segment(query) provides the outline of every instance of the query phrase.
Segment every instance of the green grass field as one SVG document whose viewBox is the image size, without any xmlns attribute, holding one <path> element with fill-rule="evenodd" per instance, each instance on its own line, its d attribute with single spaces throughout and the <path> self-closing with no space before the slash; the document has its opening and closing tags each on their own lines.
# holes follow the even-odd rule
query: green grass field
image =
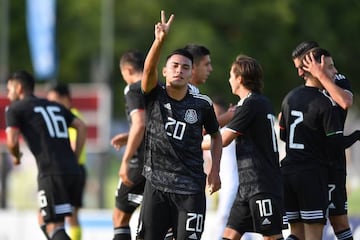
<svg viewBox="0 0 360 240">
<path fill-rule="evenodd" d="M 349 192 L 348 193 L 348 212 L 350 216 L 360 216 L 360 187 L 359 187 L 355 189 L 354 189 Z"/>
</svg>

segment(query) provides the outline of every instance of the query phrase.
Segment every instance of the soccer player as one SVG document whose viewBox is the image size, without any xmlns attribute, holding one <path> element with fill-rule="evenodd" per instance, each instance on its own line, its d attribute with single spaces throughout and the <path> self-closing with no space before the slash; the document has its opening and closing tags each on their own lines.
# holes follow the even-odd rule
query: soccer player
<svg viewBox="0 0 360 240">
<path fill-rule="evenodd" d="M 206 208 L 205 190 L 206 176 L 203 170 L 203 159 L 201 146 L 203 126 L 211 136 L 212 142 L 212 164 L 207 179 L 210 195 L 220 189 L 219 165 L 222 149 L 219 128 L 211 101 L 207 96 L 190 92 L 188 85 L 192 74 L 193 57 L 188 51 L 181 49 L 173 51 L 166 59 L 166 65 L 161 71 L 166 80 L 165 84 L 159 83 L 157 69 L 162 49 L 174 18 L 174 14 L 166 21 L 165 12 L 161 10 L 161 21 L 155 25 L 155 38 L 145 60 L 143 75 L 141 86 L 145 99 L 146 126 L 145 145 L 145 160 L 143 173 L 146 179 L 143 203 L 141 210 L 138 234 L 138 239 L 155 240 L 163 239 L 169 228 L 173 229 L 176 240 L 195 239 L 200 239 L 203 231 Z"/>
<path fill-rule="evenodd" d="M 79 211 L 83 204 L 83 197 L 86 184 L 86 170 L 85 166 L 86 160 L 86 150 L 84 146 L 78 159 L 78 163 L 82 174 L 80 178 L 81 187 L 80 191 L 81 191 L 78 195 L 79 199 L 77 199 L 73 209 L 72 215 L 66 218 L 66 220 L 69 224 L 70 229 L 69 235 L 72 240 L 81 240 L 82 236 L 82 231 L 79 219 Z M 72 102 L 71 93 L 68 85 L 59 83 L 55 85 L 50 88 L 47 94 L 47 98 L 48 100 L 57 102 L 63 105 L 73 113 L 77 118 L 83 119 L 79 110 L 72 106 Z M 75 148 L 77 133 L 75 129 L 70 127 L 68 130 L 69 134 L 69 137 L 73 151 Z"/>
<path fill-rule="evenodd" d="M 289 239 L 321 239 L 324 225 L 326 221 L 326 213 L 328 205 L 327 190 L 327 169 L 328 149 L 332 149 L 334 153 L 339 153 L 341 150 L 340 144 L 336 144 L 337 138 L 342 137 L 343 127 L 338 110 L 334 101 L 322 91 L 322 86 L 318 79 L 307 72 L 304 72 L 305 85 L 292 90 L 283 100 L 281 113 L 280 126 L 280 138 L 286 142 L 286 156 L 281 162 L 282 173 L 284 178 L 284 190 L 286 214 L 290 223 L 291 235 Z M 325 58 L 326 71 L 329 76 L 335 76 L 336 72 L 331 56 Z M 317 48 L 314 53 L 317 57 L 326 54 L 326 50 Z"/>
<path fill-rule="evenodd" d="M 33 94 L 35 82 L 31 74 L 25 71 L 18 71 L 11 74 L 7 81 L 8 97 L 11 103 L 7 108 L 5 113 L 6 119 L 7 146 L 12 157 L 14 165 L 20 164 L 22 155 L 20 151 L 19 144 L 20 135 L 22 135 L 35 157 L 38 169 L 38 199 L 40 210 L 43 220 L 47 224 L 41 227 L 48 239 L 57 240 L 71 240 L 64 230 L 64 217 L 72 214 L 72 206 L 76 204 L 76 200 L 81 189 L 79 178 L 81 174 L 77 159 L 79 157 L 84 145 L 86 137 L 86 126 L 83 121 L 76 117 L 68 110 L 63 105 L 43 99 L 37 97 Z M 73 151 L 69 140 L 68 129 L 70 126 L 75 128 L 78 134 L 76 142 L 76 146 Z"/>
<path fill-rule="evenodd" d="M 121 56 L 119 65 L 121 74 L 127 85 L 124 90 L 126 112 L 130 128 L 128 133 L 119 133 L 111 139 L 111 144 L 117 150 L 126 145 L 125 151 L 122 157 L 121 165 L 119 171 L 119 175 L 120 179 L 115 198 L 116 205 L 113 211 L 114 240 L 131 240 L 131 230 L 129 225 L 130 219 L 134 212 L 141 202 L 144 189 L 145 181 L 142 171 L 144 162 L 143 147 L 143 140 L 145 129 L 145 122 L 144 103 L 143 96 L 141 92 L 140 82 L 143 73 L 144 59 L 144 55 L 137 51 L 130 50 L 126 52 Z"/>
<path fill-rule="evenodd" d="M 239 96 L 240 100 L 237 104 L 233 118 L 222 133 L 223 146 L 226 146 L 236 139 L 236 152 L 239 180 L 239 187 L 236 198 L 232 206 L 229 218 L 223 234 L 223 239 L 239 240 L 246 232 L 256 232 L 261 234 L 268 239 L 283 239 L 282 234 L 283 198 L 283 192 L 279 162 L 278 148 L 274 126 L 275 120 L 273 108 L 269 100 L 261 92 L 263 83 L 262 78 L 263 73 L 260 64 L 254 59 L 245 55 L 239 55 L 231 65 L 230 76 L 229 80 L 233 94 Z M 205 139 L 202 145 L 203 149 L 207 149 L 211 146 Z"/>
<path fill-rule="evenodd" d="M 322 85 L 332 98 L 337 103 L 342 121 L 344 126 L 346 120 L 347 110 L 352 104 L 352 95 L 350 83 L 346 77 L 338 73 L 335 74 L 335 79 L 327 75 L 326 72 L 324 61 L 318 63 L 310 54 L 307 59 L 301 58 L 309 51 L 319 46 L 317 42 L 311 41 L 304 41 L 295 48 L 292 53 L 293 61 L 300 77 L 304 77 L 305 70 L 318 78 Z M 334 159 L 335 155 L 331 155 L 332 159 L 328 167 L 329 169 L 328 177 L 329 207 L 329 219 L 331 224 L 338 239 L 352 239 L 352 231 L 351 231 L 347 214 L 347 203 L 346 180 L 346 159 L 345 152 L 344 150 L 339 159 Z"/>
</svg>

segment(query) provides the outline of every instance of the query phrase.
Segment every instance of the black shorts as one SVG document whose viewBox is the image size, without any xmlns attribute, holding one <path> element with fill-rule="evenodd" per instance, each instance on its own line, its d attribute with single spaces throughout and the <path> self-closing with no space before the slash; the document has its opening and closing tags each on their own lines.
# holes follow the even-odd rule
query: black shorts
<svg viewBox="0 0 360 240">
<path fill-rule="evenodd" d="M 290 174 L 283 174 L 284 194 L 284 205 L 289 223 L 295 222 L 314 223 L 319 223 L 326 224 L 326 216 L 328 204 L 327 177 L 327 173 L 325 169 L 306 169 Z"/>
<path fill-rule="evenodd" d="M 76 197 L 74 200 L 73 206 L 79 208 L 83 206 L 83 197 L 86 185 L 87 174 L 85 166 L 81 165 L 80 164 L 80 168 L 81 174 L 79 178 L 79 194 L 76 195 L 77 199 Z"/>
<path fill-rule="evenodd" d="M 346 179 L 346 171 L 343 169 L 338 169 L 333 167 L 329 167 L 328 186 L 329 206 L 329 215 L 331 216 L 342 215 L 346 215 L 347 213 L 347 202 Z"/>
<path fill-rule="evenodd" d="M 281 198 L 277 197 L 272 194 L 266 193 L 261 193 L 253 196 L 247 201 L 241 201 L 238 196 L 236 198 L 231 209 L 226 228 L 227 227 L 236 230 L 238 233 L 243 234 L 246 232 L 254 232 L 263 234 L 265 236 L 269 236 L 283 233 L 282 232 L 283 226 L 283 202 Z"/>
<path fill-rule="evenodd" d="M 142 202 L 145 183 L 145 178 L 142 174 L 142 165 L 138 163 L 138 158 L 134 158 L 130 160 L 129 167 L 129 176 L 130 180 L 135 184 L 129 187 L 123 184 L 120 178 L 118 185 L 115 195 L 115 204 L 117 208 L 124 212 L 132 214 L 136 209 Z"/>
<path fill-rule="evenodd" d="M 144 201 L 141 208 L 138 230 L 137 239 L 155 240 L 164 239 L 166 234 L 171 227 L 177 240 L 200 239 L 204 229 L 206 206 L 205 192 L 190 195 L 184 194 L 179 194 L 163 192 L 156 189 L 147 181 L 145 186 L 144 195 Z"/>
<path fill-rule="evenodd" d="M 42 177 L 38 179 L 38 201 L 41 215 L 43 216 L 44 222 L 60 222 L 64 221 L 64 217 L 72 214 L 72 206 L 74 206 L 79 197 L 81 190 L 81 183 L 80 185 L 79 175 L 56 175 L 54 176 L 48 176 Z"/>
</svg>

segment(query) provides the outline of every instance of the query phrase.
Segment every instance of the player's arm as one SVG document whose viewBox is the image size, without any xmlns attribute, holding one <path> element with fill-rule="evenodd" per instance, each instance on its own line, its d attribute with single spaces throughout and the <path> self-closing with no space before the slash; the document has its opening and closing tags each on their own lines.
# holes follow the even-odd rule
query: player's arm
<svg viewBox="0 0 360 240">
<path fill-rule="evenodd" d="M 226 112 L 217 117 L 218 122 L 221 128 L 222 127 L 223 127 L 230 122 L 234 115 L 235 109 L 236 108 L 230 107 Z"/>
<path fill-rule="evenodd" d="M 155 38 L 145 60 L 142 79 L 141 84 L 142 89 L 145 93 L 149 92 L 156 86 L 158 79 L 158 70 L 157 70 L 160 59 L 160 54 L 166 37 L 169 31 L 172 22 L 174 18 L 172 14 L 166 22 L 165 13 L 162 9 L 161 14 L 161 22 L 158 22 L 155 26 Z"/>
<path fill-rule="evenodd" d="M 12 127 L 7 127 L 6 130 L 6 139 L 7 147 L 12 157 L 13 163 L 14 165 L 18 165 L 21 163 L 21 159 L 22 153 L 20 152 L 19 143 L 20 131 L 18 128 Z"/>
<path fill-rule="evenodd" d="M 211 159 L 212 159 L 210 168 L 207 180 L 209 187 L 209 193 L 211 194 L 217 191 L 221 188 L 221 183 L 219 174 L 220 168 L 220 161 L 222 153 L 222 139 L 221 135 L 219 131 L 215 132 L 217 133 L 211 134 L 211 141 L 210 145 Z"/>
<path fill-rule="evenodd" d="M 87 135 L 87 127 L 85 123 L 80 119 L 76 117 L 75 117 L 72 122 L 70 126 L 74 128 L 76 131 L 77 135 L 76 139 L 75 148 L 72 150 L 76 153 L 74 154 L 79 158 L 81 154 L 81 152 L 85 144 L 86 139 Z"/>
<path fill-rule="evenodd" d="M 344 109 L 347 109 L 352 106 L 353 102 L 353 94 L 349 91 L 342 88 L 336 85 L 334 81 L 326 72 L 324 61 L 324 56 L 321 57 L 321 61 L 319 64 L 315 59 L 312 52 L 305 57 L 303 61 L 304 66 L 303 69 L 311 73 L 315 77 L 319 80 L 322 85 L 330 95 L 337 104 Z"/>
<path fill-rule="evenodd" d="M 355 131 L 348 135 L 347 136 L 340 134 L 333 135 L 329 136 L 330 146 L 331 148 L 335 148 L 335 149 L 340 147 L 340 148 L 344 149 L 348 148 L 352 145 L 357 141 L 360 140 L 360 130 L 355 130 Z"/>
<path fill-rule="evenodd" d="M 129 178 L 128 177 L 128 164 L 131 158 L 132 158 L 139 147 L 143 139 L 145 131 L 145 115 L 144 110 L 137 109 L 139 110 L 132 112 L 131 117 L 131 121 L 132 123 L 130 128 L 129 131 L 127 143 L 122 159 L 121 166 L 119 171 L 119 175 L 125 185 L 129 185 L 128 186 L 133 184 Z"/>
</svg>

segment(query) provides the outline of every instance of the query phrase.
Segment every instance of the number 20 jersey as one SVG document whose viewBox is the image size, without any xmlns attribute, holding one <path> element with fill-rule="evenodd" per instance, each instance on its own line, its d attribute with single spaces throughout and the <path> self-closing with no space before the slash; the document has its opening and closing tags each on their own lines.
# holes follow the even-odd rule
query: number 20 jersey
<svg viewBox="0 0 360 240">
<path fill-rule="evenodd" d="M 166 93 L 165 86 L 156 85 L 158 86 L 145 96 L 145 107 L 147 118 L 145 141 L 145 164 L 143 173 L 147 180 L 151 182 L 153 186 L 161 191 L 180 194 L 195 194 L 203 192 L 205 188 L 205 174 L 203 168 L 203 153 L 201 147 L 203 137 L 202 132 L 204 126 L 207 133 L 211 134 L 219 131 L 219 126 L 214 111 L 211 100 L 205 95 L 193 93 L 188 90 L 187 94 L 182 100 L 178 101 L 171 98 Z"/>
<path fill-rule="evenodd" d="M 18 128 L 21 132 L 36 160 L 38 168 L 38 177 L 59 174 L 79 174 L 79 168 L 76 161 L 76 157 L 71 147 L 68 135 L 68 128 L 75 116 L 61 105 L 50 101 L 33 96 L 29 96 L 21 100 L 11 103 L 6 110 L 6 127 Z"/>
</svg>

